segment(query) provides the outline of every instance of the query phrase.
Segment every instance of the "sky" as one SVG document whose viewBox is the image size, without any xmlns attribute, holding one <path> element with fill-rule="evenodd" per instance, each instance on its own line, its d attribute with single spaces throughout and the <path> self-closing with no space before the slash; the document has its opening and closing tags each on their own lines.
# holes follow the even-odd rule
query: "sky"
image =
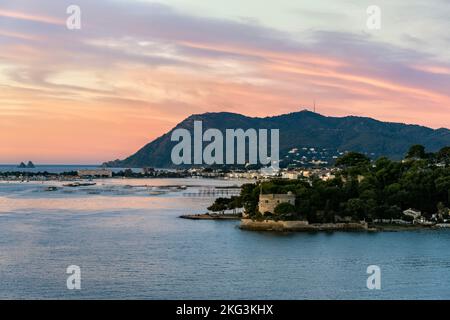
<svg viewBox="0 0 450 320">
<path fill-rule="evenodd" d="M 191 114 L 225 111 L 261 117 L 293 112 L 312 107 L 314 99 L 319 113 L 329 116 L 365 116 L 387 121 L 418 124 L 434 128 L 450 127 L 450 2 L 446 0 L 388 0 L 314 0 L 266 0 L 169 0 L 165 1 L 123 0 L 0 0 L 0 163 L 15 163 L 31 160 L 36 163 L 94 164 L 128 156 L 147 143 L 168 131 Z M 66 11 L 70 5 L 77 5 L 81 11 L 81 29 L 67 29 L 66 21 L 70 15 Z M 380 29 L 369 29 L 367 7 L 377 5 L 381 11 Z"/>
</svg>

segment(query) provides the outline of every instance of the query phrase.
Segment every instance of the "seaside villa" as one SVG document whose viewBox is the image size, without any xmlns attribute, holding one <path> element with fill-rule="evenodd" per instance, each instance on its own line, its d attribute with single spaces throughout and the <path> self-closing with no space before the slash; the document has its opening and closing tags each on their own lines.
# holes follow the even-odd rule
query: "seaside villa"
<svg viewBox="0 0 450 320">
<path fill-rule="evenodd" d="M 295 195 L 291 192 L 286 193 L 288 194 L 260 194 L 259 197 L 258 209 L 261 214 L 269 213 L 274 214 L 275 209 L 278 204 L 283 203 L 289 203 L 293 205 L 295 205 Z"/>
<path fill-rule="evenodd" d="M 421 213 L 420 211 L 409 208 L 409 209 L 403 211 L 403 213 L 404 215 L 412 217 L 415 221 L 416 220 L 421 217 Z"/>
</svg>

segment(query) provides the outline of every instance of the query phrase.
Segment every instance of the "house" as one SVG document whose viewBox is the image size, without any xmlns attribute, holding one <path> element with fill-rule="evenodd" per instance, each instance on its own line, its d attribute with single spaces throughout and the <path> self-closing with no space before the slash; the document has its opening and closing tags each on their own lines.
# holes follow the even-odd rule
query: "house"
<svg viewBox="0 0 450 320">
<path fill-rule="evenodd" d="M 260 194 L 259 198 L 258 209 L 261 214 L 269 213 L 273 214 L 277 205 L 281 203 L 290 203 L 291 205 L 295 205 L 295 195 L 291 192 L 286 193 L 288 194 Z"/>
<path fill-rule="evenodd" d="M 414 220 L 419 219 L 417 218 L 421 217 L 421 212 L 417 210 L 409 208 L 409 209 L 403 211 L 403 213 L 404 215 L 412 217 Z"/>
<path fill-rule="evenodd" d="M 283 172 L 282 174 L 282 178 L 285 179 L 295 180 L 299 178 L 300 176 L 300 174 L 296 172 Z"/>
</svg>

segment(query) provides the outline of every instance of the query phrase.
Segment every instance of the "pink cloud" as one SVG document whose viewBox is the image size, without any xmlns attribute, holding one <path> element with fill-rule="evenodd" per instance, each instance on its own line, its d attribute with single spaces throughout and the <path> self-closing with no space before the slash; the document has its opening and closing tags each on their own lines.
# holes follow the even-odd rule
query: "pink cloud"
<svg viewBox="0 0 450 320">
<path fill-rule="evenodd" d="M 382 120 L 416 123 L 438 128 L 448 126 L 450 115 L 450 65 L 436 61 L 428 55 L 377 42 L 368 37 L 329 32 L 312 32 L 309 37 L 316 40 L 307 44 L 298 42 L 292 35 L 258 25 L 186 15 L 165 6 L 140 4 L 129 8 L 113 2 L 107 6 L 83 0 L 81 4 L 90 18 L 88 26 L 77 34 L 55 26 L 64 22 L 38 10 L 23 13 L 17 10 L 0 10 L 0 16 L 15 19 L 14 30 L 5 23 L 0 31 L 0 156 L 0 163 L 21 161 L 28 158 L 40 162 L 71 162 L 98 163 L 112 159 L 125 157 L 152 139 L 157 137 L 191 114 L 212 111 L 228 111 L 261 117 L 299 110 L 316 100 L 319 112 L 339 116 L 350 114 L 377 118 Z M 28 21 L 41 24 L 31 28 Z"/>
</svg>

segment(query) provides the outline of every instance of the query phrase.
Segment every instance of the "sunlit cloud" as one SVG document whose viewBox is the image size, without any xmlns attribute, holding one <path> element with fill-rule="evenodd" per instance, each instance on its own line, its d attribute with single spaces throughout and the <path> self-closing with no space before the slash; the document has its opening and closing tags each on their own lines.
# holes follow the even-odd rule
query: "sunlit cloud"
<svg viewBox="0 0 450 320">
<path fill-rule="evenodd" d="M 65 20 L 43 15 L 36 15 L 23 12 L 4 10 L 0 9 L 0 17 L 4 17 L 9 18 L 23 20 L 36 22 L 57 25 L 65 25 Z"/>
<path fill-rule="evenodd" d="M 261 12 L 259 17 L 238 18 L 228 15 L 220 16 L 209 3 L 201 15 L 190 11 L 189 1 L 170 5 L 138 1 L 78 1 L 86 21 L 81 30 L 71 31 L 65 28 L 65 6 L 71 2 L 43 0 L 38 5 L 26 6 L 27 1 L 16 0 L 0 11 L 0 163 L 31 160 L 38 162 L 97 163 L 129 155 L 148 142 L 166 132 L 192 113 L 228 111 L 254 116 L 266 116 L 295 111 L 311 106 L 315 99 L 319 113 L 337 116 L 354 115 L 374 117 L 382 120 L 421 124 L 437 128 L 448 126 L 450 115 L 450 69 L 445 50 L 436 55 L 409 40 L 407 46 L 395 32 L 377 35 L 348 30 L 348 26 L 358 22 L 346 14 L 342 25 L 335 21 L 327 24 L 326 20 L 341 15 L 328 11 L 321 14 L 315 8 L 305 8 L 312 14 L 307 21 L 310 25 L 297 32 L 289 10 L 277 12 L 273 20 Z M 359 3 L 349 1 L 348 10 L 357 12 Z M 314 20 L 320 21 L 321 30 L 314 27 Z M 439 18 L 439 28 L 449 23 Z M 290 24 L 283 24 L 283 13 Z M 363 25 L 355 25 L 355 30 L 361 30 Z M 438 16 L 438 8 L 431 8 Z"/>
</svg>

